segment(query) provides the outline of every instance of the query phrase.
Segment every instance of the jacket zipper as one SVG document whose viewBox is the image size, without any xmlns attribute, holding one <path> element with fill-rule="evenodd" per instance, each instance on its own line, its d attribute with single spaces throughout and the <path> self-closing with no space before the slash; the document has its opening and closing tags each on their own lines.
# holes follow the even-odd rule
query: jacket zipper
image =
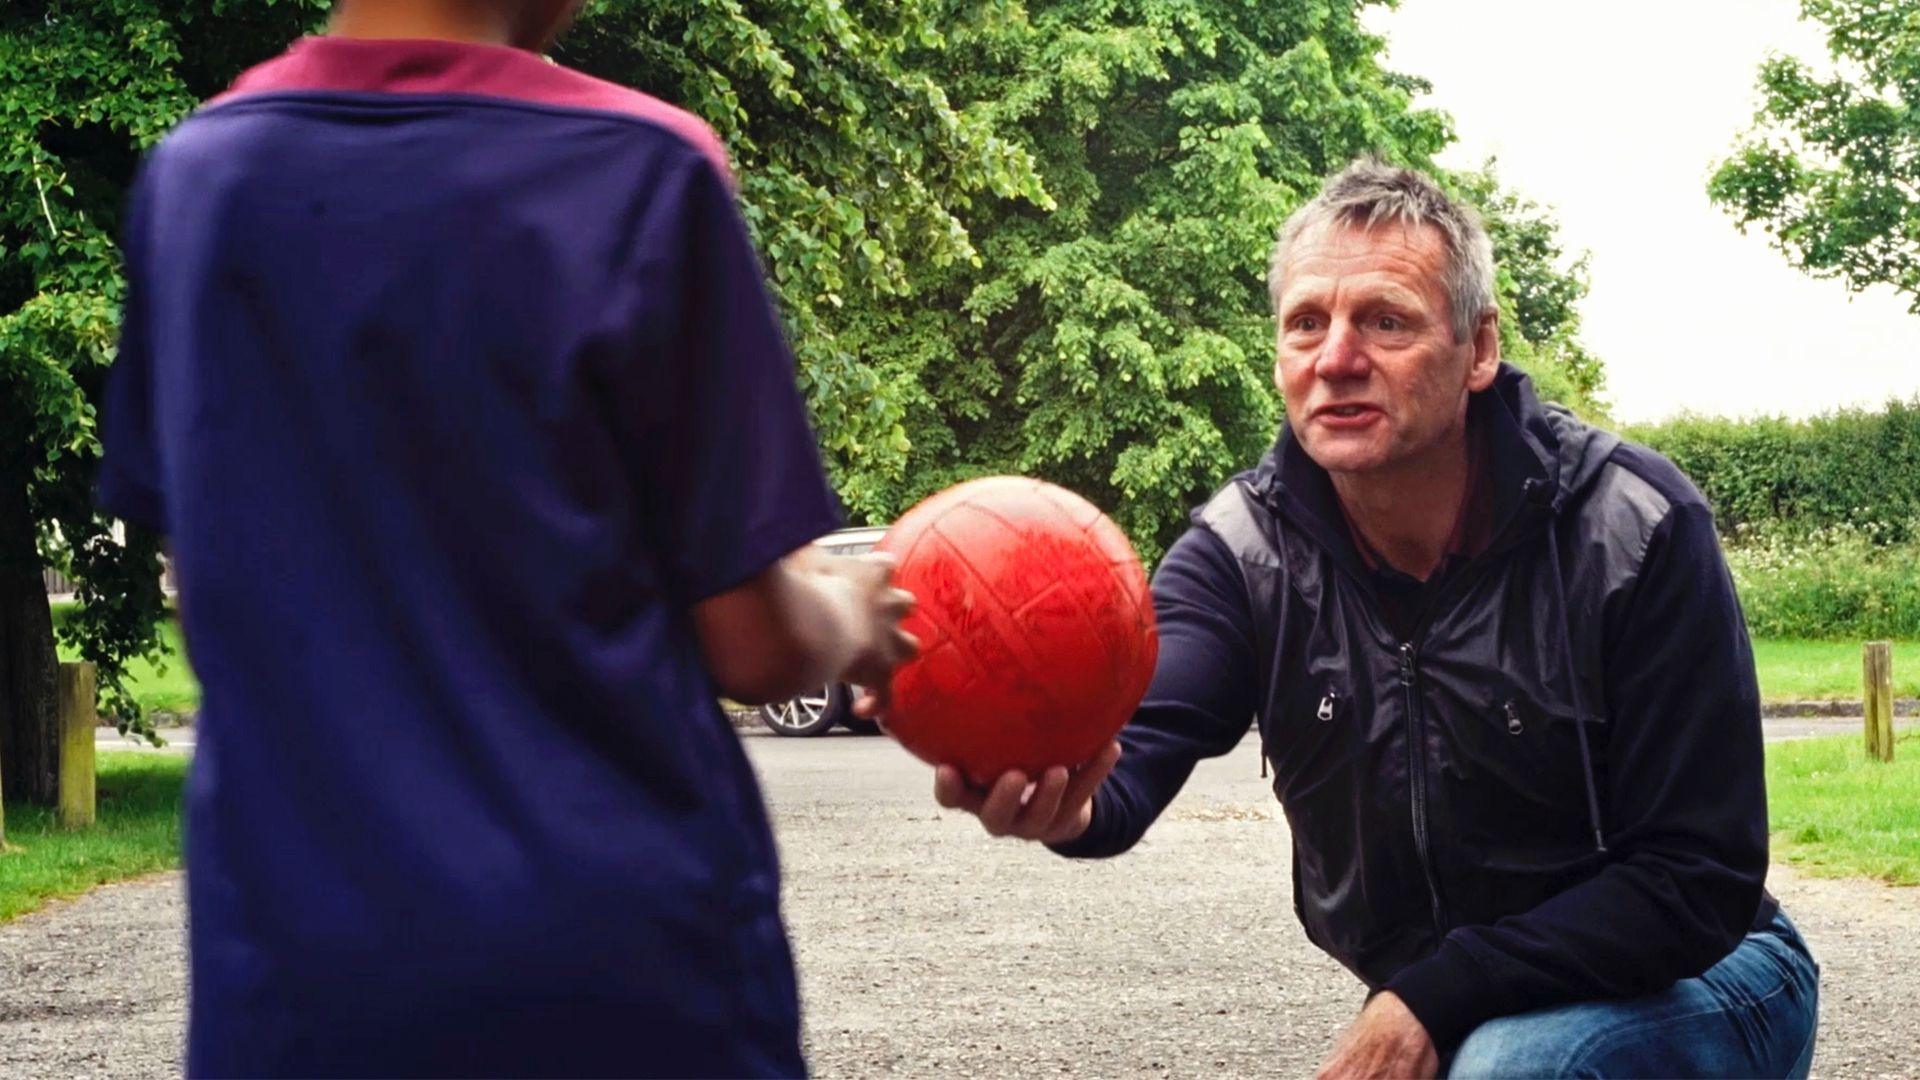
<svg viewBox="0 0 1920 1080">
<path fill-rule="evenodd" d="M 1400 647 L 1400 675 L 1406 696 L 1412 824 L 1416 850 L 1429 891 L 1432 912 L 1437 934 L 1445 934 L 1448 929 L 1444 908 L 1432 863 L 1426 801 L 1426 767 L 1423 740 L 1424 721 L 1417 686 L 1417 659 L 1414 645 L 1409 642 Z"/>
</svg>

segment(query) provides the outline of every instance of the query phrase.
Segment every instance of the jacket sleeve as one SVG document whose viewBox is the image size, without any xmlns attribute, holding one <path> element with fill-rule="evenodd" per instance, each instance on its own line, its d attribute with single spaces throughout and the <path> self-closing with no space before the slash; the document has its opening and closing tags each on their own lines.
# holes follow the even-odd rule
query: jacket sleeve
<svg viewBox="0 0 1920 1080">
<path fill-rule="evenodd" d="M 1199 759 L 1228 754 L 1246 734 L 1257 705 L 1258 682 L 1247 596 L 1237 563 L 1219 538 L 1202 526 L 1194 526 L 1175 543 L 1154 575 L 1151 588 L 1161 644 L 1154 676 L 1141 705 L 1120 736 L 1123 752 L 1117 766 L 1095 795 L 1090 829 L 1075 841 L 1052 848 L 1069 857 L 1107 857 L 1130 849 L 1179 792 Z"/>
<path fill-rule="evenodd" d="M 1485 926 L 1456 927 L 1433 956 L 1404 969 L 1388 983 L 1442 1046 L 1456 1042 L 1486 1019 L 1563 1002 L 1644 995 L 1701 974 L 1735 948 L 1752 925 L 1763 899 L 1768 850 L 1759 698 L 1751 646 L 1707 507 L 1691 499 L 1673 507 L 1651 535 L 1638 580 L 1606 632 L 1605 687 L 1610 719 L 1603 750 L 1605 823 L 1611 861 L 1601 872 L 1528 911 Z"/>
</svg>

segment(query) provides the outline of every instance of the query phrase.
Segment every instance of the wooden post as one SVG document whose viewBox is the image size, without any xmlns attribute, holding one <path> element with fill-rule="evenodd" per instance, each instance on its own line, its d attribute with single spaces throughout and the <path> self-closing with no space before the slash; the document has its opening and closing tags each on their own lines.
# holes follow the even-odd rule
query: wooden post
<svg viewBox="0 0 1920 1080">
<path fill-rule="evenodd" d="M 92 826 L 96 819 L 95 729 L 98 722 L 96 703 L 96 670 L 92 663 L 62 663 L 59 668 L 58 689 L 58 711 L 60 740 L 57 820 L 61 828 L 74 829 Z"/>
<path fill-rule="evenodd" d="M 1892 762 L 1894 753 L 1892 669 L 1891 642 L 1868 642 L 1864 647 L 1863 665 L 1865 690 L 1864 701 L 1866 749 L 1869 757 L 1884 762 Z"/>
</svg>

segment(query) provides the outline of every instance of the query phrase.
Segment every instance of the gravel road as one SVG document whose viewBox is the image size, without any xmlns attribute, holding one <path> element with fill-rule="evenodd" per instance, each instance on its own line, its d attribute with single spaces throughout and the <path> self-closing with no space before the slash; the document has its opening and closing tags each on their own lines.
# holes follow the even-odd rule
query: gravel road
<svg viewBox="0 0 1920 1080">
<path fill-rule="evenodd" d="M 821 1076 L 1000 1076 L 1305 1075 L 1362 1001 L 1360 985 L 1306 942 L 1291 912 L 1286 833 L 1250 745 L 1200 768 L 1179 802 L 1133 854 L 1105 863 L 1072 863 L 1026 845 L 991 841 L 969 820 L 933 807 L 928 772 L 884 739 L 783 740 L 750 734 L 746 740 L 766 783 L 788 871 L 787 912 L 802 971 L 810 1062 Z M 180 882 L 170 875 L 113 886 L 0 927 L 0 1076 L 165 1076 L 178 1074 L 183 995 Z M 1914 1076 L 1920 1053 L 1920 890 L 1805 878 L 1776 867 L 1772 886 L 1805 932 L 1824 968 L 1822 1035 L 1814 1074 L 1829 1077 Z"/>
</svg>

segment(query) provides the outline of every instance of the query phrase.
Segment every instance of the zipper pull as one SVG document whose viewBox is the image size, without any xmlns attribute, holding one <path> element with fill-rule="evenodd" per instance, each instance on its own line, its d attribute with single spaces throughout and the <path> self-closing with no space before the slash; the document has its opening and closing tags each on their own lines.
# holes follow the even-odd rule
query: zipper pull
<svg viewBox="0 0 1920 1080">
<path fill-rule="evenodd" d="M 1503 707 L 1507 722 L 1507 729 L 1510 735 L 1520 736 L 1524 729 L 1515 703 L 1509 699 Z"/>
<path fill-rule="evenodd" d="M 1320 700 L 1316 715 L 1317 719 L 1324 723 L 1332 720 L 1335 715 L 1337 703 L 1337 694 L 1330 691 Z"/>
<path fill-rule="evenodd" d="M 1410 642 L 1401 646 L 1399 652 L 1400 658 L 1399 671 L 1403 684 L 1412 685 L 1415 679 L 1415 664 L 1416 656 L 1414 647 Z"/>
</svg>

